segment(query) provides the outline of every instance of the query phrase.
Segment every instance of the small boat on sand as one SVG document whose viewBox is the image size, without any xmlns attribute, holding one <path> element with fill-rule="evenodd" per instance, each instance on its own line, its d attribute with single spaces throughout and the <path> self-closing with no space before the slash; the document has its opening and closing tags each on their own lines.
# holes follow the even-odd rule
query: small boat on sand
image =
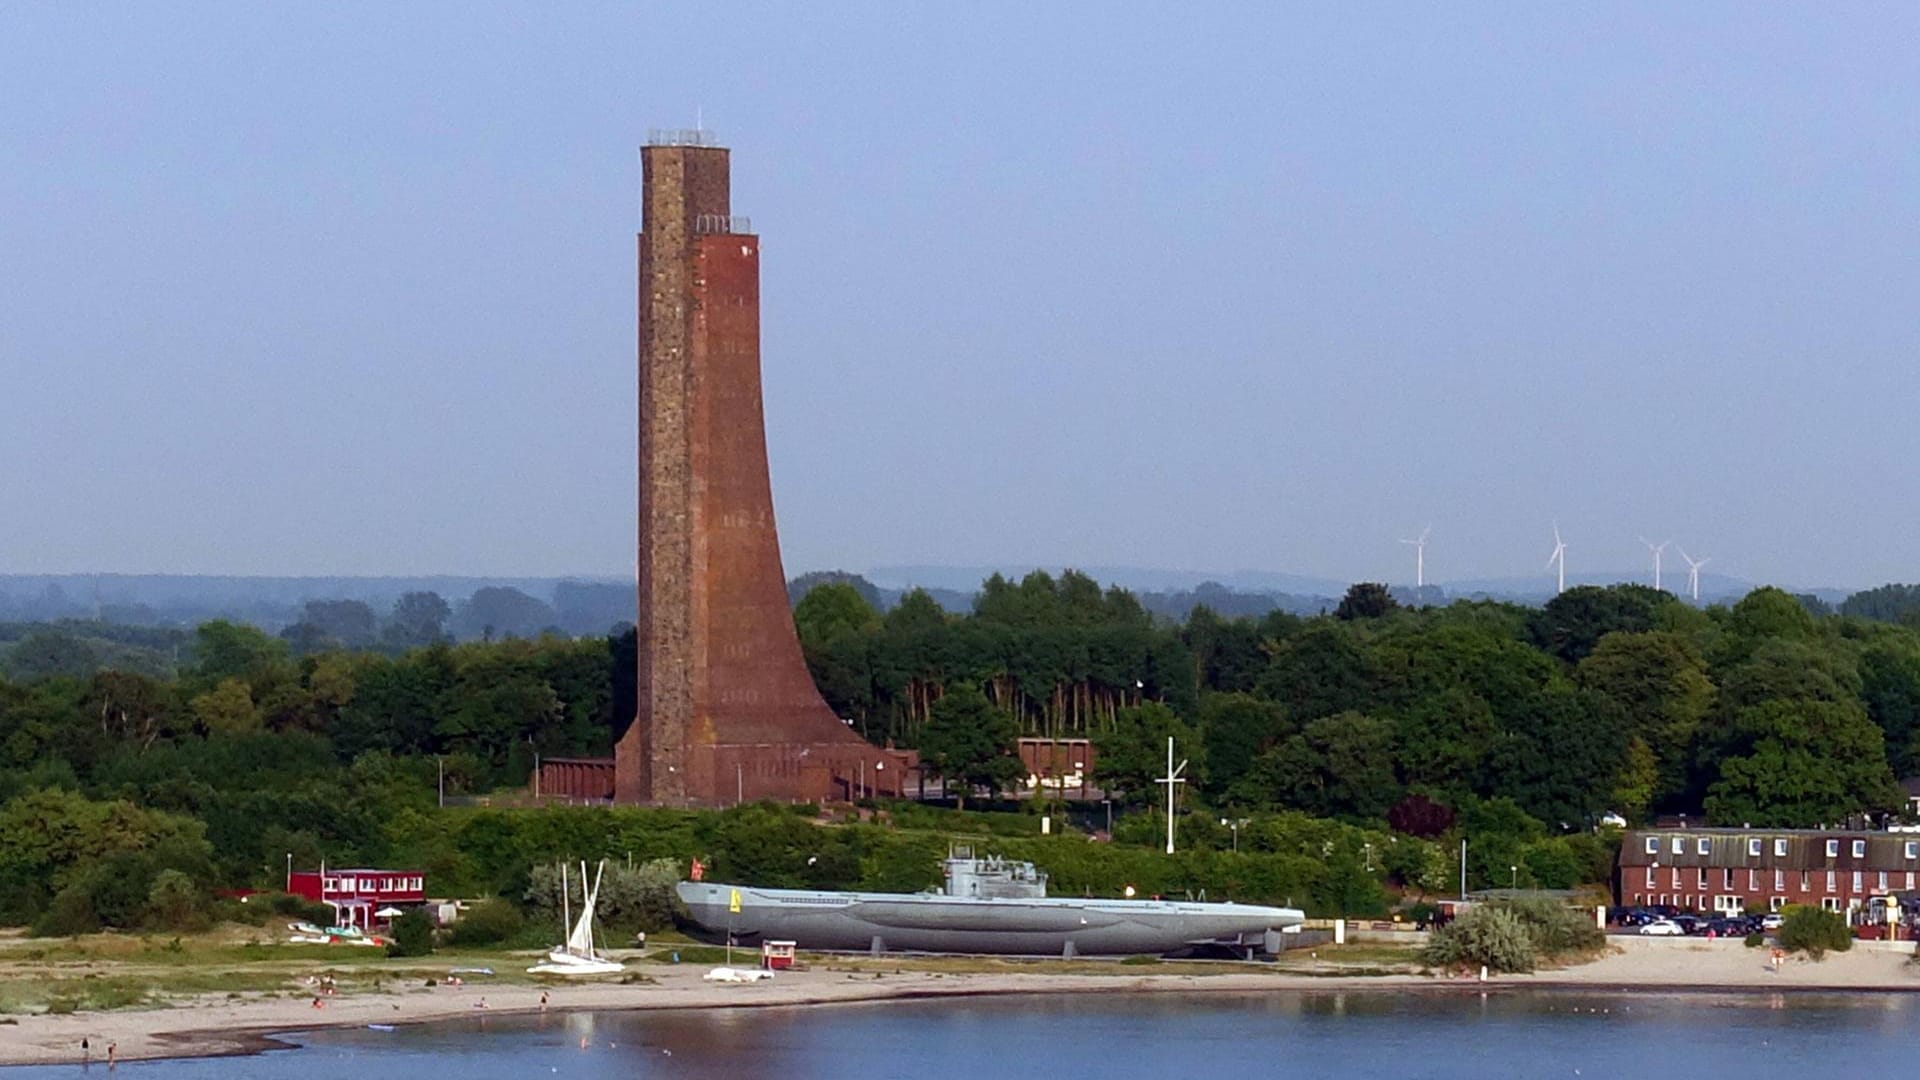
<svg viewBox="0 0 1920 1080">
<path fill-rule="evenodd" d="M 586 865 L 583 860 L 580 865 L 580 880 L 583 896 L 583 905 L 578 920 L 573 922 L 564 944 L 551 950 L 543 961 L 528 968 L 529 973 L 572 977 L 621 973 L 624 969 L 623 965 L 600 954 L 595 946 L 593 923 L 598 891 L 605 867 L 603 859 L 597 868 L 591 888 L 587 883 Z M 568 930 L 570 890 L 564 862 L 562 868 L 563 930 Z"/>
</svg>

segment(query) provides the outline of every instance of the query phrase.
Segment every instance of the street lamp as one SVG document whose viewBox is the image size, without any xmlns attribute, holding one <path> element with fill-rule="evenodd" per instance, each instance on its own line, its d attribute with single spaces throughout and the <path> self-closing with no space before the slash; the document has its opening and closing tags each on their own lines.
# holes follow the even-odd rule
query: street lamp
<svg viewBox="0 0 1920 1080">
<path fill-rule="evenodd" d="M 1105 809 L 1106 817 L 1106 833 L 1111 840 L 1113 826 L 1112 823 L 1112 803 L 1110 798 L 1104 798 L 1101 800 Z"/>
<path fill-rule="evenodd" d="M 1372 862 L 1372 852 L 1373 846 L 1369 841 L 1363 845 L 1365 853 L 1365 868 L 1368 873 L 1371 873 L 1373 869 Z"/>
<path fill-rule="evenodd" d="M 1230 828 L 1232 835 L 1232 851 L 1237 854 L 1238 849 L 1237 840 L 1238 829 L 1248 823 L 1250 819 L 1234 819 L 1220 818 L 1220 824 Z"/>
<path fill-rule="evenodd" d="M 1512 882 L 1510 887 L 1515 890 L 1517 890 L 1517 865 L 1509 866 L 1512 873 Z"/>
</svg>

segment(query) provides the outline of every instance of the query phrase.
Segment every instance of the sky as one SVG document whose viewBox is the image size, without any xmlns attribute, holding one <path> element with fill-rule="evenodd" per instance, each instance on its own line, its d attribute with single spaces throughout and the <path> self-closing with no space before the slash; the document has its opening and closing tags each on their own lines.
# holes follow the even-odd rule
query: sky
<svg viewBox="0 0 1920 1080">
<path fill-rule="evenodd" d="M 62 2 L 0 7 L 0 572 L 628 575 L 634 559 L 636 149 L 651 129 L 703 124 L 733 148 L 734 207 L 763 237 L 763 364 L 773 484 L 787 571 L 906 564 L 1112 565 L 1410 580 L 1412 536 L 1429 523 L 1428 580 L 1541 573 L 1558 520 L 1572 572 L 1643 567 L 1645 534 L 1755 581 L 1852 587 L 1920 578 L 1920 317 L 1920 122 L 1920 6 L 1712 4 L 589 4 L 124 5 Z"/>
</svg>

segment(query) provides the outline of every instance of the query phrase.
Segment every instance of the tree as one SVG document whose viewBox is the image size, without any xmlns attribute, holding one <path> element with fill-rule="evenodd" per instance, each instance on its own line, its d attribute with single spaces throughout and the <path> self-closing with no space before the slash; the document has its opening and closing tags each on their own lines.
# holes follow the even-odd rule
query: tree
<svg viewBox="0 0 1920 1080">
<path fill-rule="evenodd" d="M 1600 640 L 1610 633 L 1623 632 L 1635 633 L 1654 630 L 1660 608 L 1678 603 L 1670 594 L 1639 585 L 1615 585 L 1606 587 L 1578 586 L 1556 595 L 1533 618 L 1532 636 L 1539 647 L 1569 663 L 1578 663 L 1594 650 Z"/>
<path fill-rule="evenodd" d="M 0 653 L 5 662 L 4 669 L 9 676 L 24 681 L 30 681 L 63 675 L 82 677 L 93 674 L 101 659 L 93 646 L 68 632 L 50 629 L 35 631 Z"/>
<path fill-rule="evenodd" d="M 1244 799 L 1302 810 L 1318 816 L 1379 820 L 1401 795 L 1392 763 L 1393 729 L 1389 722 L 1354 712 L 1311 721 L 1298 733 L 1262 755 L 1240 784 Z"/>
<path fill-rule="evenodd" d="M 1438 837 L 1447 831 L 1454 824 L 1455 814 L 1452 809 L 1431 799 L 1423 794 L 1416 793 L 1404 797 L 1387 811 L 1387 822 L 1396 832 L 1427 839 Z"/>
<path fill-rule="evenodd" d="M 1093 734 L 1095 755 L 1094 780 L 1103 789 L 1129 803 L 1140 804 L 1152 802 L 1157 788 L 1155 780 L 1166 773 L 1167 739 L 1173 738 L 1175 763 L 1185 757 L 1190 763 L 1184 776 L 1191 781 L 1205 777 L 1204 747 L 1194 730 L 1168 707 L 1155 701 L 1120 710 L 1111 728 Z"/>
<path fill-rule="evenodd" d="M 1249 768 L 1257 757 L 1292 732 L 1279 707 L 1246 694 L 1212 694 L 1202 701 L 1199 719 L 1199 728 L 1207 759 L 1211 764 L 1209 782 L 1221 791 L 1228 791 Z"/>
<path fill-rule="evenodd" d="M 806 593 L 794 608 L 794 619 L 797 632 L 804 645 L 823 646 L 842 635 L 861 635 L 877 630 L 881 624 L 880 615 L 853 585 L 843 582 L 833 582 L 816 586 Z"/>
<path fill-rule="evenodd" d="M 1668 631 L 1608 633 L 1576 668 L 1576 682 L 1616 704 L 1624 716 L 1628 738 L 1637 740 L 1652 757 L 1655 773 L 1643 805 L 1681 796 L 1687 789 L 1694 741 L 1714 702 L 1716 692 L 1703 657 L 1686 638 Z"/>
<path fill-rule="evenodd" d="M 195 717 L 203 728 L 210 734 L 237 735 L 258 731 L 262 723 L 250 688 L 244 680 L 237 678 L 228 678 L 222 680 L 214 689 L 193 698 L 190 705 Z"/>
<path fill-rule="evenodd" d="M 1904 801 L 1887 762 L 1884 740 L 1858 705 L 1832 702 L 1777 700 L 1743 709 L 1723 744 L 1718 778 L 1709 786 L 1704 806 L 1711 820 L 1769 827 L 1812 827 L 1844 820 L 1854 814 L 1894 810 Z"/>
<path fill-rule="evenodd" d="M 555 620 L 555 613 L 548 604 L 515 588 L 490 585 L 477 590 L 460 607 L 456 621 L 461 638 L 489 640 L 512 637 L 527 638 L 535 637 Z"/>
<path fill-rule="evenodd" d="M 196 630 L 194 652 L 196 674 L 206 686 L 212 686 L 225 679 L 243 679 L 256 688 L 264 687 L 285 674 L 287 650 L 285 644 L 252 627 L 221 620 L 215 620 L 201 625 Z"/>
<path fill-rule="evenodd" d="M 451 608 L 441 596 L 432 591 L 410 591 L 396 599 L 382 634 L 382 640 L 389 648 L 399 651 L 436 644 L 446 640 L 446 625 L 452 614 Z"/>
<path fill-rule="evenodd" d="M 332 648 L 361 649 L 371 647 L 377 639 L 378 620 L 371 607 L 362 601 L 347 599 L 311 600 L 305 604 L 301 622 L 289 630 L 290 634 L 302 626 L 310 628 L 312 633 L 295 635 L 303 640 L 329 643 Z"/>
<path fill-rule="evenodd" d="M 1351 585 L 1335 610 L 1335 616 L 1342 621 L 1381 618 L 1395 611 L 1399 606 L 1392 596 L 1387 586 L 1381 583 L 1364 582 Z"/>
<path fill-rule="evenodd" d="M 961 809 L 969 792 L 982 787 L 995 794 L 1025 772 L 1017 753 L 1018 725 L 1009 714 L 995 708 L 975 686 L 963 684 L 951 688 L 933 706 L 920 736 L 921 757 L 957 796 Z"/>
<path fill-rule="evenodd" d="M 1885 622 L 1911 625 L 1916 616 L 1920 616 L 1920 585 L 1892 583 L 1855 593 L 1846 598 L 1839 607 L 1839 614 Z"/>
</svg>

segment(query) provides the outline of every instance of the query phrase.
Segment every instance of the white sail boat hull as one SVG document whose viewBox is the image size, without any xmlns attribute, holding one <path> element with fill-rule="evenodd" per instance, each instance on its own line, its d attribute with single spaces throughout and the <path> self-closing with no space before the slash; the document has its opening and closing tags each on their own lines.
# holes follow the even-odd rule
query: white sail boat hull
<svg viewBox="0 0 1920 1080">
<path fill-rule="evenodd" d="M 565 944 L 550 950 L 546 959 L 528 969 L 529 973 L 572 977 L 613 974 L 623 972 L 625 966 L 598 953 L 593 941 L 593 920 L 600 878 L 604 871 L 605 861 L 601 861 L 591 888 L 587 883 L 585 862 L 581 863 L 581 883 L 584 901 L 579 918 L 569 929 L 566 924 L 565 906 L 568 902 L 565 866 L 563 862 L 563 928 L 569 930 Z"/>
</svg>

